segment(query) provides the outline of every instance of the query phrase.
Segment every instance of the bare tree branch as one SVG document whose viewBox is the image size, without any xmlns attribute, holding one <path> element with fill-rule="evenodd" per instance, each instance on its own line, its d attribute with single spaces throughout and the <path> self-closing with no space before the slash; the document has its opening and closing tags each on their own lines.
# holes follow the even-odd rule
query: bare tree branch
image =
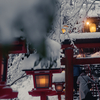
<svg viewBox="0 0 100 100">
<path fill-rule="evenodd" d="M 79 13 L 82 7 L 85 2 L 85 0 L 84 1 L 81 6 L 79 10 L 69 19 L 66 21 L 70 20 Z"/>
<path fill-rule="evenodd" d="M 89 8 L 86 13 L 86 15 L 87 15 L 90 9 L 96 0 L 94 0 Z"/>
<path fill-rule="evenodd" d="M 21 79 L 27 76 L 28 75 L 24 75 L 25 73 L 23 75 L 10 84 L 9 86 L 11 86 L 16 82 Z"/>
</svg>

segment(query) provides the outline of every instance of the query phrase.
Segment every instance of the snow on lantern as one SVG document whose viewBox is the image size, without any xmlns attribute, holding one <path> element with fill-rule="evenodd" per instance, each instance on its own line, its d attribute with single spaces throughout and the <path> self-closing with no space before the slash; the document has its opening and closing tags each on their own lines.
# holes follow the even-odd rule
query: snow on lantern
<svg viewBox="0 0 100 100">
<path fill-rule="evenodd" d="M 40 96 L 41 98 L 41 100 L 46 100 L 46 96 L 51 96 L 56 94 L 56 92 L 57 91 L 53 90 L 52 85 L 52 74 L 55 73 L 61 73 L 62 71 L 62 69 L 58 69 L 60 68 L 56 69 L 52 69 L 48 70 L 49 69 L 44 69 L 32 70 L 34 69 L 28 70 L 22 70 L 25 71 L 27 75 L 33 75 L 34 88 L 30 91 L 29 90 L 29 95 L 36 96 Z"/>
<path fill-rule="evenodd" d="M 65 95 L 65 92 L 63 91 L 65 82 L 65 71 L 64 71 L 61 73 L 53 74 L 53 83 L 51 83 L 55 85 L 56 94 L 54 95 L 58 95 L 58 100 L 61 100 L 61 95 Z M 59 77 L 59 78 L 58 79 L 58 77 Z"/>
<path fill-rule="evenodd" d="M 52 84 L 56 85 L 55 86 L 56 94 L 54 95 L 58 95 L 58 100 L 61 100 L 61 95 L 65 95 L 65 92 L 63 91 L 65 82 L 57 82 Z"/>
</svg>

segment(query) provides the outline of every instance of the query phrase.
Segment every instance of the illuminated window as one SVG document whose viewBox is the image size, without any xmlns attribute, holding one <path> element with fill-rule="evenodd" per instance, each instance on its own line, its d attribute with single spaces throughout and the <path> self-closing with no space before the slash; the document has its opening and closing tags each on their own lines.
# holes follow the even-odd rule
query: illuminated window
<svg viewBox="0 0 100 100">
<path fill-rule="evenodd" d="M 48 88 L 49 86 L 49 75 L 35 75 L 36 83 L 36 87 L 39 88 Z"/>
<path fill-rule="evenodd" d="M 89 28 L 90 30 L 90 32 L 96 32 L 96 24 L 92 24 L 94 23 L 90 24 Z"/>
</svg>

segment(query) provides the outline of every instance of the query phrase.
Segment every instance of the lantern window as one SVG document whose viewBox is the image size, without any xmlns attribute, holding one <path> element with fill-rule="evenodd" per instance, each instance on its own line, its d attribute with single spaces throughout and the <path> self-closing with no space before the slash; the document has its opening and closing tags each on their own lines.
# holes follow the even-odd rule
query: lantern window
<svg viewBox="0 0 100 100">
<path fill-rule="evenodd" d="M 45 74 L 47 75 L 35 75 L 36 85 L 37 88 L 49 88 L 49 74 Z"/>
</svg>

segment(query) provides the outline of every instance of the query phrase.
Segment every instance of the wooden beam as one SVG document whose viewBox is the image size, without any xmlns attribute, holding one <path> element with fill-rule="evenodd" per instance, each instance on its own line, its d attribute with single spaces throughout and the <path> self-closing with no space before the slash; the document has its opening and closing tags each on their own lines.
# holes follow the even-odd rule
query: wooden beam
<svg viewBox="0 0 100 100">
<path fill-rule="evenodd" d="M 100 47 L 100 43 L 86 43 L 84 44 L 76 44 L 74 45 L 78 48 L 93 48 Z M 63 48 L 61 49 L 71 47 L 73 46 L 69 44 L 65 44 L 64 45 L 63 44 L 61 48 Z"/>
<path fill-rule="evenodd" d="M 73 63 L 74 65 L 81 64 L 100 64 L 100 58 L 94 58 L 90 57 L 92 58 L 88 58 L 84 57 L 86 58 L 73 58 Z M 66 61 L 65 57 L 64 59 L 63 57 L 61 60 L 61 65 L 65 65 Z"/>
<path fill-rule="evenodd" d="M 73 49 L 71 48 L 67 48 L 65 51 L 65 56 L 66 58 L 65 61 L 66 59 L 65 64 L 65 84 L 66 82 L 65 89 L 65 100 L 73 100 Z"/>
<path fill-rule="evenodd" d="M 73 59 L 73 63 L 74 65 L 79 64 L 99 64 L 100 62 L 100 58 L 76 58 L 78 59 L 74 58 Z"/>
</svg>

